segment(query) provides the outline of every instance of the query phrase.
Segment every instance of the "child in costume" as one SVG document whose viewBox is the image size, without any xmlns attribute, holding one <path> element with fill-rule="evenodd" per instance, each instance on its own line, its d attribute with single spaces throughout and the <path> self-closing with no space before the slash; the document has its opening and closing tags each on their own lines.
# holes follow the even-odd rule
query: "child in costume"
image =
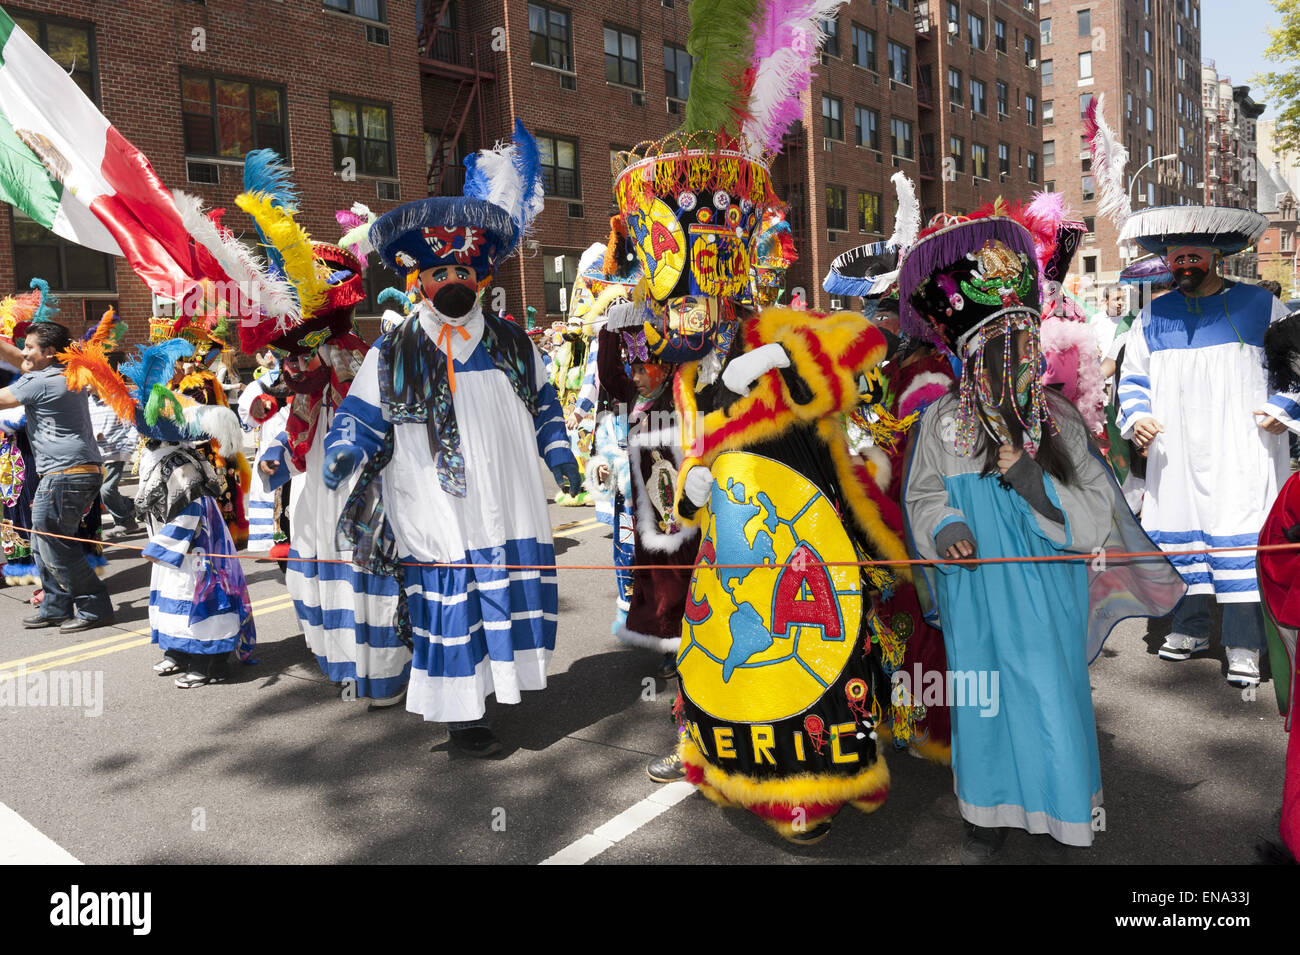
<svg viewBox="0 0 1300 955">
<path fill-rule="evenodd" d="M 390 267 L 409 275 L 421 298 L 405 321 L 370 349 L 327 435 L 323 478 L 331 490 L 360 470 L 340 526 L 358 565 L 401 576 L 414 646 L 407 710 L 449 725 L 453 745 L 470 756 L 489 756 L 502 749 L 487 719 L 486 697 L 495 694 L 500 703 L 518 703 L 522 690 L 542 690 L 555 637 L 558 602 L 554 570 L 551 525 L 536 460 L 540 455 L 570 495 L 582 486 L 554 390 L 546 381 L 543 361 L 521 327 L 488 314 L 479 301 L 496 263 L 516 248 L 525 230 L 542 208 L 542 176 L 536 144 L 518 122 L 513 146 L 479 153 L 469 161 L 464 198 L 439 197 L 406 204 L 378 218 L 370 231 L 371 244 Z"/>
<path fill-rule="evenodd" d="M 1088 428 L 1072 405 L 1041 383 L 1039 273 L 1032 236 L 1000 202 L 967 218 L 937 217 L 905 256 L 899 273 L 903 333 L 929 337 L 962 362 L 960 387 L 927 408 L 909 452 L 903 497 L 910 547 L 922 559 L 1032 557 L 1106 550 L 1135 553 L 1153 550 L 1133 520 L 1109 471 L 1090 444 Z M 1101 801 L 1101 779 L 1088 669 L 1112 625 L 1124 616 L 1165 614 L 1184 589 L 1167 560 L 1150 558 L 1088 564 L 1084 562 L 989 563 L 977 566 L 940 565 L 925 569 L 924 580 L 944 635 L 948 670 L 1000 683 L 952 702 L 952 759 L 959 809 L 968 827 L 962 861 L 984 862 L 999 848 L 1009 826 L 1047 834 L 1066 845 L 1089 846 L 1093 840 L 1092 813 Z"/>
<path fill-rule="evenodd" d="M 148 439 L 141 461 L 136 513 L 146 521 L 150 537 L 142 555 L 152 563 L 149 611 L 151 639 L 165 654 L 153 668 L 159 676 L 178 674 L 175 686 L 186 689 L 225 681 L 229 677 L 228 658 L 233 650 L 244 663 L 251 663 L 256 634 L 245 579 L 215 496 L 219 489 L 218 479 L 207 458 L 193 447 L 215 441 L 221 454 L 232 454 L 240 439 L 239 423 L 230 408 L 186 402 L 166 387 L 176 363 L 193 354 L 193 344 L 180 338 L 140 348 L 136 360 L 122 365 L 119 373 L 109 367 L 104 351 L 108 329 L 101 324 L 103 335 L 73 345 L 59 357 L 66 361 L 69 389 L 93 388 L 123 421 L 130 421 Z"/>
</svg>

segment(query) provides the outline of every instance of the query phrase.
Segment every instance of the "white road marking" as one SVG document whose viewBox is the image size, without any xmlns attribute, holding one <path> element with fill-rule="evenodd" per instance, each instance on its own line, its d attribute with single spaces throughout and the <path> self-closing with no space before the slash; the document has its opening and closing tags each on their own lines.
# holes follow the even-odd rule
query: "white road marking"
<svg viewBox="0 0 1300 955">
<path fill-rule="evenodd" d="M 4 804 L 0 802 L 0 865 L 78 865 L 82 863 Z"/>
<path fill-rule="evenodd" d="M 678 781 L 660 786 L 651 794 L 593 831 L 541 862 L 540 865 L 582 865 L 619 842 L 693 793 L 696 787 L 684 781 Z"/>
</svg>

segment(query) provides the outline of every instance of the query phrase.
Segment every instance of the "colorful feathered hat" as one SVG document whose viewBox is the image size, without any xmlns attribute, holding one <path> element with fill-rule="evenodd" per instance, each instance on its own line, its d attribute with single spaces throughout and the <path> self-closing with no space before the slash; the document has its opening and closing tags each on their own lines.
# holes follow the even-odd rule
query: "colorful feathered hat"
<svg viewBox="0 0 1300 955">
<path fill-rule="evenodd" d="M 16 343 L 24 339 L 31 324 L 43 321 L 54 321 L 59 312 L 59 300 L 50 290 L 47 282 L 40 278 L 33 278 L 29 284 L 30 291 L 0 299 L 0 334 Z"/>
<path fill-rule="evenodd" d="M 538 146 L 521 121 L 516 120 L 513 144 L 482 151 L 466 159 L 466 178 L 462 197 L 434 197 L 405 204 L 379 217 L 369 229 L 370 244 L 388 266 L 403 275 L 442 265 L 465 265 L 475 270 L 481 283 L 489 278 L 496 264 L 512 253 L 544 206 L 544 185 Z"/>
<path fill-rule="evenodd" d="M 891 177 L 898 199 L 894 232 L 888 240 L 860 246 L 843 253 L 834 260 L 822 287 L 831 295 L 870 298 L 896 292 L 899 259 L 915 243 L 920 230 L 920 207 L 914 184 L 901 170 Z"/>
<path fill-rule="evenodd" d="M 790 227 L 783 212 L 777 209 L 769 209 L 764 211 L 759 227 L 754 236 L 751 254 L 750 279 L 746 304 L 761 307 L 777 304 L 784 289 L 786 274 L 789 268 L 797 259 L 797 252 Z"/>
<path fill-rule="evenodd" d="M 1125 222 L 1120 234 L 1120 242 L 1135 244 L 1147 252 L 1164 257 L 1171 248 L 1187 246 L 1213 249 L 1223 255 L 1235 254 L 1254 244 L 1268 228 L 1268 217 L 1252 210 L 1227 207 L 1174 205 L 1144 209 L 1131 214 Z"/>
</svg>

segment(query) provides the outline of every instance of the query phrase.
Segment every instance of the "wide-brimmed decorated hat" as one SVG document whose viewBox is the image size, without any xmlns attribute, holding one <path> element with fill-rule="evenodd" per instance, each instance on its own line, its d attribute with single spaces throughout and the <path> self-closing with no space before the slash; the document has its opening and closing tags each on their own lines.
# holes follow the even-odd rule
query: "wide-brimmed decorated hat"
<svg viewBox="0 0 1300 955">
<path fill-rule="evenodd" d="M 1165 256 L 1170 248 L 1187 247 L 1211 248 L 1224 255 L 1236 254 L 1257 242 L 1269 226 L 1267 217 L 1253 210 L 1211 206 L 1162 206 L 1134 211 L 1125 221 L 1120 234 L 1120 242 L 1135 244 L 1153 255 Z"/>
<path fill-rule="evenodd" d="M 40 278 L 33 278 L 30 283 L 30 291 L 0 298 L 0 336 L 10 340 L 20 347 L 31 325 L 36 322 L 54 320 L 59 312 L 58 299 L 50 290 L 47 282 Z"/>
<path fill-rule="evenodd" d="M 461 265 L 474 269 L 480 281 L 488 279 L 497 263 L 512 253 L 543 206 L 543 174 L 537 144 L 520 121 L 516 120 L 513 144 L 482 151 L 466 159 L 466 177 L 462 197 L 435 197 L 407 203 L 377 218 L 369 230 L 370 244 L 388 266 L 403 274 L 441 266 Z"/>
<path fill-rule="evenodd" d="M 1010 215 L 1012 210 L 1001 200 L 969 217 L 937 216 L 904 257 L 899 270 L 901 328 L 906 335 L 934 340 L 961 359 L 969 342 L 982 326 L 1009 312 L 1027 312 L 1037 316 L 1040 308 L 1038 260 L 1034 240 L 1027 228 Z"/>
<path fill-rule="evenodd" d="M 920 206 L 914 183 L 900 171 L 891 176 L 898 200 L 894 223 L 894 232 L 888 240 L 862 245 L 844 252 L 834 260 L 823 283 L 823 287 L 830 295 L 868 298 L 897 294 L 898 269 L 900 260 L 916 241 L 920 228 Z"/>
<path fill-rule="evenodd" d="M 338 246 L 319 242 L 312 242 L 313 254 L 326 284 L 323 303 L 312 314 L 289 329 L 266 343 L 293 356 L 311 352 L 330 339 L 353 332 L 353 315 L 357 304 L 365 299 L 364 283 L 360 264 L 353 253 Z"/>
</svg>

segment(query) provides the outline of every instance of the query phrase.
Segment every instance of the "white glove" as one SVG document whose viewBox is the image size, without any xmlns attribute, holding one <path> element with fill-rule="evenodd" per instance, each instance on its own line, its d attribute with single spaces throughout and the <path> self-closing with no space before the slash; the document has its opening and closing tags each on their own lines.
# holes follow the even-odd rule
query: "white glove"
<svg viewBox="0 0 1300 955">
<path fill-rule="evenodd" d="M 790 366 L 790 359 L 784 348 L 778 343 L 769 343 L 732 359 L 727 365 L 722 374 L 723 384 L 734 393 L 743 395 L 748 393 L 753 382 L 767 372 L 775 368 L 784 368 Z"/>
<path fill-rule="evenodd" d="M 695 466 L 687 474 L 683 487 L 686 497 L 697 507 L 701 507 L 708 501 L 713 484 L 713 477 L 710 470 L 704 466 Z"/>
</svg>

